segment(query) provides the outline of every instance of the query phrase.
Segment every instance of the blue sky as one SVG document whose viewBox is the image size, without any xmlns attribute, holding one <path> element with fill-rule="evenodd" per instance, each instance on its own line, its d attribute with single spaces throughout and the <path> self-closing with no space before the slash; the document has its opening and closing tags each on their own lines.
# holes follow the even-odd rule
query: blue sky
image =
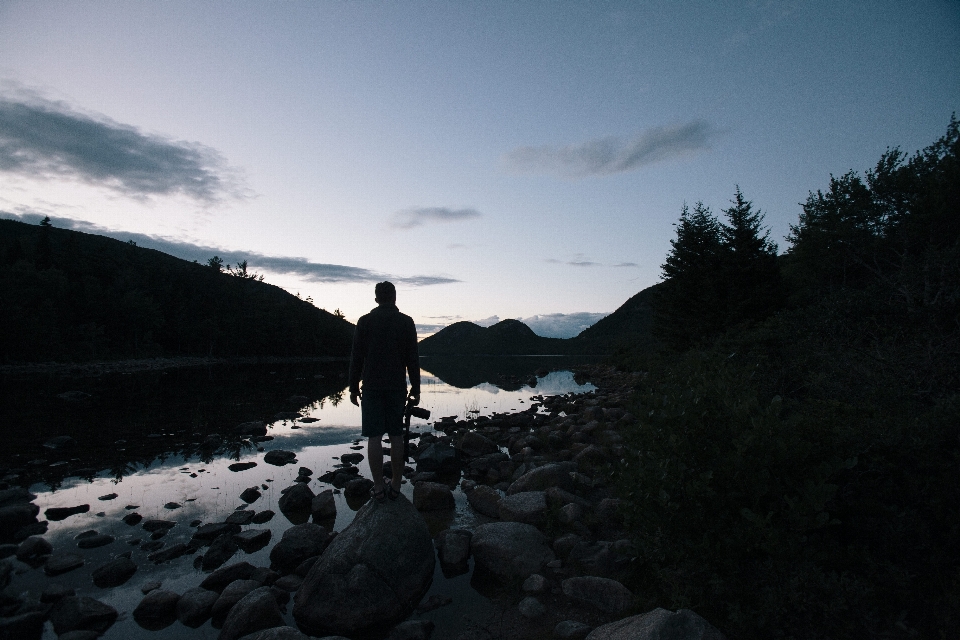
<svg viewBox="0 0 960 640">
<path fill-rule="evenodd" d="M 398 282 L 399 306 L 428 331 L 460 319 L 526 318 L 541 334 L 570 335 L 657 281 L 682 204 L 701 200 L 718 213 L 739 188 L 762 211 L 779 245 L 809 192 L 826 186 L 830 175 L 869 168 L 889 145 L 912 152 L 939 138 L 960 102 L 960 3 L 951 1 L 881 2 L 497 2 L 483 3 L 389 2 L 0 2 L 0 215 L 30 220 L 49 214 L 58 225 L 114 235 L 192 259 L 218 254 L 232 261 L 244 258 L 268 280 L 353 320 L 373 306 L 373 283 L 387 277 Z"/>
</svg>

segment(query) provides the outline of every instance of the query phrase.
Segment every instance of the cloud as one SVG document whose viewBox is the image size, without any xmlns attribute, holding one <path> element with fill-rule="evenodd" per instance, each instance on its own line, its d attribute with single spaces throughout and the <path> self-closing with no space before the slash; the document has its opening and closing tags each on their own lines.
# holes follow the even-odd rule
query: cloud
<svg viewBox="0 0 960 640">
<path fill-rule="evenodd" d="M 639 267 L 638 263 L 630 262 L 622 262 L 614 265 L 613 266 L 618 268 L 623 267 Z"/>
<path fill-rule="evenodd" d="M 449 222 L 474 219 L 481 217 L 481 213 L 473 208 L 455 209 L 443 207 L 426 207 L 424 208 L 413 208 L 397 212 L 390 223 L 394 228 L 403 229 L 411 229 L 432 222 Z"/>
<path fill-rule="evenodd" d="M 582 254 L 576 254 L 572 260 L 560 260 L 552 258 L 546 259 L 546 262 L 554 264 L 562 264 L 579 267 L 587 267 L 602 266 L 601 264 L 590 260 Z"/>
<path fill-rule="evenodd" d="M 268 256 L 254 251 L 236 251 L 157 236 L 119 231 L 107 229 L 88 222 L 51 216 L 52 224 L 57 227 L 101 235 L 124 241 L 133 241 L 139 246 L 157 250 L 187 260 L 194 260 L 203 264 L 214 255 L 219 256 L 227 264 L 235 264 L 246 259 L 250 270 L 262 270 L 276 274 L 288 274 L 297 276 L 311 282 L 330 283 L 362 283 L 389 280 L 397 284 L 411 286 L 426 286 L 461 282 L 451 277 L 418 275 L 410 276 L 396 276 L 358 267 L 312 262 L 306 258 Z M 33 224 L 38 223 L 45 215 L 30 211 L 15 213 L 0 211 L 0 218 L 7 217 Z"/>
<path fill-rule="evenodd" d="M 504 158 L 507 164 L 517 171 L 528 173 L 548 173 L 571 177 L 583 177 L 595 175 L 608 175 L 630 171 L 648 165 L 707 150 L 716 133 L 710 125 L 700 119 L 685 124 L 668 127 L 656 127 L 648 129 L 627 140 L 613 136 L 587 141 L 579 144 L 560 147 L 546 146 L 526 146 L 517 148 L 506 154 Z"/>
<path fill-rule="evenodd" d="M 240 198 L 248 195 L 236 174 L 218 151 L 200 144 L 174 140 L 154 134 L 145 133 L 134 127 L 116 122 L 104 116 L 79 113 L 65 104 L 20 92 L 17 97 L 0 96 L 0 171 L 41 179 L 70 178 L 89 184 L 106 187 L 134 198 L 180 194 L 207 204 L 227 198 Z"/>
<path fill-rule="evenodd" d="M 493 325 L 501 321 L 498 315 L 494 315 L 483 319 L 471 321 L 478 325 L 482 327 L 488 327 Z"/>
<path fill-rule="evenodd" d="M 574 337 L 609 314 L 601 313 L 578 312 L 569 314 L 558 313 L 537 315 L 526 318 L 521 318 L 522 322 L 528 325 L 537 335 L 554 338 L 570 338 Z"/>
</svg>

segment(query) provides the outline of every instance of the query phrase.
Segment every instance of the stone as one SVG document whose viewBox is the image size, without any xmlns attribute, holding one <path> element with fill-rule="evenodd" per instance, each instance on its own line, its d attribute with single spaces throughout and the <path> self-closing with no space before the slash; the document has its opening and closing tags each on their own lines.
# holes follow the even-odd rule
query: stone
<svg viewBox="0 0 960 640">
<path fill-rule="evenodd" d="M 497 452 L 500 450 L 496 443 L 485 436 L 475 431 L 466 431 L 459 439 L 455 447 L 471 458 Z"/>
<path fill-rule="evenodd" d="M 160 564 L 171 561 L 191 552 L 189 546 L 184 543 L 178 543 L 170 547 L 156 552 L 149 555 L 148 559 L 155 564 Z"/>
<path fill-rule="evenodd" d="M 84 562 L 83 556 L 75 553 L 62 553 L 53 555 L 48 559 L 44 567 L 44 573 L 49 576 L 54 576 L 69 572 L 83 566 Z"/>
<path fill-rule="evenodd" d="M 0 618 L 0 638 L 9 638 L 19 640 L 38 640 L 42 637 L 45 618 L 45 614 L 40 611 L 30 611 L 13 616 Z"/>
<path fill-rule="evenodd" d="M 441 442 L 437 442 L 428 445 L 418 454 L 416 471 L 420 472 L 429 471 L 441 473 L 457 470 L 459 467 L 456 450 L 448 444 Z"/>
<path fill-rule="evenodd" d="M 467 501 L 474 510 L 483 515 L 494 518 L 499 518 L 499 508 L 502 497 L 498 491 L 486 485 L 477 485 L 474 490 L 467 494 Z"/>
<path fill-rule="evenodd" d="M 176 526 L 177 522 L 173 521 L 151 519 L 143 522 L 142 528 L 147 531 L 152 533 L 155 532 L 168 530 Z"/>
<path fill-rule="evenodd" d="M 16 557 L 19 561 L 30 563 L 39 559 L 40 557 L 50 555 L 53 551 L 53 547 L 51 543 L 44 538 L 37 536 L 30 536 L 16 547 Z"/>
<path fill-rule="evenodd" d="M 92 578 L 95 585 L 100 588 L 109 588 L 119 586 L 127 582 L 136 572 L 138 568 L 136 564 L 129 557 L 121 556 L 97 567 L 92 573 Z"/>
<path fill-rule="evenodd" d="M 308 637 L 295 628 L 287 626 L 273 627 L 244 636 L 239 640 L 312 640 Z M 329 636 L 318 640 L 349 640 L 349 639 L 338 636 Z"/>
<path fill-rule="evenodd" d="M 315 495 L 311 489 L 306 485 L 301 483 L 296 483 L 288 487 L 278 501 L 280 512 L 292 520 L 291 516 L 304 515 L 309 516 L 311 512 L 312 502 Z"/>
<path fill-rule="evenodd" d="M 577 504 L 586 510 L 592 509 L 592 505 L 589 501 L 570 492 L 556 487 L 548 487 L 545 491 L 547 501 L 549 508 L 559 509 L 568 504 L 573 503 Z"/>
<path fill-rule="evenodd" d="M 575 546 L 583 540 L 579 535 L 572 533 L 568 533 L 554 540 L 552 547 L 557 556 L 561 558 L 567 558 Z"/>
<path fill-rule="evenodd" d="M 356 478 L 351 480 L 345 485 L 343 493 L 346 498 L 353 499 L 368 498 L 370 490 L 375 484 L 372 480 L 365 478 Z"/>
<path fill-rule="evenodd" d="M 293 574 L 291 574 L 278 579 L 274 586 L 280 589 L 290 592 L 294 592 L 299 588 L 303 581 L 303 577 Z"/>
<path fill-rule="evenodd" d="M 55 633 L 61 637 L 66 633 L 77 630 L 90 630 L 103 634 L 115 622 L 119 613 L 112 607 L 95 599 L 83 596 L 68 596 L 59 600 L 54 606 L 50 613 L 50 617 Z"/>
<path fill-rule="evenodd" d="M 449 487 L 445 484 L 430 482 L 421 482 L 414 485 L 413 498 L 413 505 L 419 511 L 427 511 L 450 510 L 455 508 L 455 500 Z"/>
<path fill-rule="evenodd" d="M 48 526 L 48 521 L 40 521 L 31 523 L 17 530 L 13 535 L 13 540 L 16 542 L 21 542 L 27 538 L 33 536 L 42 536 L 47 532 Z"/>
<path fill-rule="evenodd" d="M 254 502 L 261 497 L 262 494 L 260 492 L 256 487 L 251 487 L 246 489 L 240 494 L 240 498 L 245 502 L 249 504 Z"/>
<path fill-rule="evenodd" d="M 593 627 L 580 622 L 569 620 L 565 620 L 556 625 L 553 632 L 553 636 L 558 640 L 584 640 Z"/>
<path fill-rule="evenodd" d="M 519 611 L 525 618 L 532 619 L 540 618 L 546 613 L 546 609 L 542 603 L 536 598 L 532 596 L 524 597 L 519 604 Z"/>
<path fill-rule="evenodd" d="M 233 541 L 246 553 L 253 553 L 267 546 L 271 540 L 272 534 L 271 529 L 250 529 L 233 535 Z"/>
<path fill-rule="evenodd" d="M 646 613 L 625 618 L 595 628 L 585 639 L 588 640 L 725 640 L 723 634 L 699 615 L 690 610 L 683 609 L 673 612 L 660 608 Z"/>
<path fill-rule="evenodd" d="M 40 595 L 40 602 L 45 603 L 55 603 L 65 597 L 75 595 L 75 589 L 65 587 L 64 585 L 56 583 L 48 583 L 44 588 Z"/>
<path fill-rule="evenodd" d="M 240 532 L 241 528 L 239 524 L 228 522 L 223 523 L 210 523 L 202 525 L 195 531 L 192 537 L 197 540 L 206 541 L 211 541 L 223 535 L 232 535 Z"/>
<path fill-rule="evenodd" d="M 274 517 L 275 513 L 271 510 L 265 510 L 255 514 L 251 521 L 254 524 L 263 524 L 269 521 Z"/>
<path fill-rule="evenodd" d="M 510 485 L 507 491 L 508 495 L 529 491 L 544 491 L 550 487 L 557 487 L 570 492 L 576 487 L 570 472 L 576 470 L 576 464 L 569 462 L 563 462 L 543 465 L 525 473 Z"/>
<path fill-rule="evenodd" d="M 163 505 L 165 509 L 172 510 L 178 509 L 182 507 L 183 506 L 179 503 L 175 502 L 169 502 Z"/>
<path fill-rule="evenodd" d="M 294 452 L 276 449 L 278 450 L 273 450 L 266 453 L 263 459 L 266 463 L 277 466 L 283 466 L 292 462 L 296 459 L 296 455 Z"/>
<path fill-rule="evenodd" d="M 88 630 L 74 630 L 58 636 L 58 640 L 97 640 L 100 636 L 99 632 Z"/>
<path fill-rule="evenodd" d="M 211 544 L 208 550 L 204 553 L 201 565 L 202 571 L 212 571 L 220 567 L 236 553 L 239 547 L 233 539 L 231 534 L 223 534 L 214 540 Z"/>
<path fill-rule="evenodd" d="M 340 457 L 341 462 L 351 464 L 357 465 L 364 460 L 364 455 L 360 453 L 348 453 L 341 456 Z"/>
<path fill-rule="evenodd" d="M 215 571 L 205 578 L 199 586 L 204 589 L 211 590 L 219 593 L 223 591 L 227 585 L 237 580 L 249 579 L 257 569 L 254 566 L 244 561 L 223 567 Z"/>
<path fill-rule="evenodd" d="M 13 487 L 0 490 L 0 507 L 10 506 L 16 504 L 24 504 L 29 503 L 36 499 L 36 495 L 21 487 Z"/>
<path fill-rule="evenodd" d="M 561 524 L 571 524 L 580 521 L 583 517 L 584 513 L 583 508 L 578 504 L 574 503 L 565 504 L 558 512 L 557 517 Z"/>
<path fill-rule="evenodd" d="M 8 558 L 15 555 L 19 546 L 18 544 L 10 543 L 0 544 L 0 559 Z"/>
<path fill-rule="evenodd" d="M 470 554 L 470 542 L 472 535 L 471 531 L 455 529 L 448 529 L 440 532 L 436 537 L 435 544 L 437 548 L 439 560 L 442 564 L 457 565 L 467 562 Z"/>
<path fill-rule="evenodd" d="M 545 592 L 550 587 L 545 577 L 539 574 L 532 574 L 522 583 L 522 589 L 524 592 L 537 594 Z"/>
<path fill-rule="evenodd" d="M 306 476 L 308 477 L 313 475 L 313 470 L 309 468 L 305 467 L 300 467 L 298 471 L 298 475 L 302 476 Z"/>
<path fill-rule="evenodd" d="M 619 582 L 608 578 L 593 576 L 579 576 L 566 579 L 562 584 L 563 594 L 574 600 L 588 604 L 607 614 L 617 615 L 621 613 L 632 605 L 634 598 L 631 592 Z"/>
<path fill-rule="evenodd" d="M 440 594 L 432 594 L 420 603 L 416 609 L 416 613 L 425 613 L 442 607 L 451 604 L 453 600 L 452 597 Z"/>
<path fill-rule="evenodd" d="M 499 510 L 501 520 L 506 521 L 521 522 L 542 527 L 546 521 L 547 504 L 544 491 L 528 491 L 508 495 L 501 500 Z"/>
<path fill-rule="evenodd" d="M 176 609 L 180 596 L 175 592 L 159 589 L 146 594 L 134 610 L 132 615 L 135 621 L 140 627 L 152 631 L 162 630 L 177 620 Z"/>
<path fill-rule="evenodd" d="M 84 504 L 72 507 L 56 507 L 47 509 L 44 514 L 48 521 L 61 521 L 73 515 L 89 512 L 90 508 L 88 504 Z M 34 516 L 40 510 L 37 507 Z"/>
<path fill-rule="evenodd" d="M 409 620 L 402 622 L 392 629 L 390 634 L 386 640 L 429 640 L 435 627 L 433 621 L 417 619 L 418 620 Z"/>
<path fill-rule="evenodd" d="M 250 592 L 244 597 L 232 608 L 223 624 L 218 640 L 238 640 L 242 637 L 258 631 L 284 625 L 283 616 L 280 611 L 275 593 L 268 587 L 260 587 Z"/>
<path fill-rule="evenodd" d="M 140 588 L 142 594 L 145 595 L 150 592 L 161 588 L 162 583 L 157 581 L 149 581 L 142 584 L 141 589 Z"/>
<path fill-rule="evenodd" d="M 320 555 L 326 549 L 330 536 L 325 528 L 314 523 L 305 523 L 291 527 L 285 531 L 281 539 L 270 552 L 271 567 L 277 569 L 280 573 L 285 574 L 293 572 L 301 562 L 310 557 Z"/>
<path fill-rule="evenodd" d="M 239 510 L 232 512 L 226 519 L 224 523 L 234 525 L 246 525 L 251 523 L 256 511 L 250 510 Z"/>
<path fill-rule="evenodd" d="M 471 550 L 477 565 L 501 578 L 515 578 L 524 579 L 533 573 L 537 573 L 549 562 L 555 559 L 554 553 L 547 545 L 547 538 L 532 525 L 516 522 L 495 522 L 476 526 L 471 541 Z"/>
<path fill-rule="evenodd" d="M 358 511 L 352 523 L 336 536 L 309 572 L 294 598 L 293 615 L 302 631 L 315 636 L 331 635 L 358 636 L 370 631 L 382 633 L 412 613 L 430 585 L 436 564 L 433 542 L 424 520 L 404 495 L 384 502 L 369 501 Z"/>
<path fill-rule="evenodd" d="M 238 472 L 250 469 L 257 466 L 257 462 L 249 461 L 248 462 L 234 463 L 228 466 L 228 469 L 233 472 Z"/>
<path fill-rule="evenodd" d="M 211 617 L 212 607 L 220 596 L 217 592 L 197 587 L 190 589 L 183 593 L 177 603 L 176 610 L 176 616 L 178 621 L 185 626 L 192 628 L 197 628 L 204 624 Z"/>
<path fill-rule="evenodd" d="M 143 520 L 143 516 L 141 514 L 134 512 L 127 514 L 122 518 L 123 522 L 129 526 L 134 526 L 138 524 Z"/>
<path fill-rule="evenodd" d="M 306 559 L 298 565 L 294 572 L 295 575 L 305 578 L 309 571 L 319 558 L 319 554 L 318 556 L 313 556 Z"/>
<path fill-rule="evenodd" d="M 83 538 L 78 541 L 77 546 L 82 549 L 89 549 L 104 546 L 112 543 L 116 540 L 113 536 L 105 534 L 95 534 L 95 535 Z"/>
<path fill-rule="evenodd" d="M 314 522 L 333 519 L 336 518 L 337 511 L 336 502 L 332 489 L 328 489 L 321 492 L 314 497 L 311 503 L 311 507 L 312 517 Z"/>
<path fill-rule="evenodd" d="M 605 498 L 598 503 L 596 509 L 596 515 L 599 521 L 619 525 L 623 523 L 623 516 L 620 510 L 620 500 L 613 498 Z"/>
<path fill-rule="evenodd" d="M 232 608 L 249 593 L 263 585 L 254 580 L 235 580 L 225 587 L 213 606 L 211 611 L 212 619 L 212 625 L 216 628 L 220 628 L 223 624 Z"/>
</svg>

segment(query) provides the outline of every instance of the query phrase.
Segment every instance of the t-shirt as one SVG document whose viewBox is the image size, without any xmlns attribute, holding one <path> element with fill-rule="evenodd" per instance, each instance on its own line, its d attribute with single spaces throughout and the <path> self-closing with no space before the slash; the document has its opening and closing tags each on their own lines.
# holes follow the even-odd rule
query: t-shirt
<svg viewBox="0 0 960 640">
<path fill-rule="evenodd" d="M 349 377 L 351 392 L 357 392 L 361 379 L 366 389 L 406 389 L 406 376 L 410 375 L 411 389 L 419 393 L 420 381 L 417 335 L 414 322 L 411 317 L 401 313 L 394 304 L 382 304 L 358 320 L 354 337 Z"/>
</svg>

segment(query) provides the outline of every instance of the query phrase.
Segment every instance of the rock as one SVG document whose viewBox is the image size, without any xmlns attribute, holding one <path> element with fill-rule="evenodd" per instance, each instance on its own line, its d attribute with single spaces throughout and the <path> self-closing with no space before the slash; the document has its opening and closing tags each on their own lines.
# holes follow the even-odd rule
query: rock
<svg viewBox="0 0 960 640">
<path fill-rule="evenodd" d="M 211 544 L 209 548 L 204 554 L 201 563 L 201 567 L 203 571 L 212 571 L 220 567 L 236 553 L 239 547 L 233 539 L 231 534 L 223 534 L 214 540 Z"/>
<path fill-rule="evenodd" d="M 261 587 L 260 583 L 254 580 L 235 580 L 225 587 L 213 606 L 211 611 L 212 617 L 212 625 L 216 628 L 220 628 L 223 624 L 232 608 L 250 592 Z"/>
<path fill-rule="evenodd" d="M 284 574 L 293 572 L 299 564 L 309 557 L 320 555 L 325 549 L 329 541 L 329 535 L 325 527 L 312 523 L 304 523 L 295 526 L 285 531 L 281 539 L 270 552 L 271 567 L 275 567 L 280 573 Z"/>
<path fill-rule="evenodd" d="M 190 549 L 186 543 L 178 543 L 168 548 L 158 551 L 149 555 L 147 558 L 155 564 L 160 564 L 171 561 L 189 553 Z"/>
<path fill-rule="evenodd" d="M 336 517 L 337 511 L 335 498 L 331 489 L 328 489 L 321 492 L 314 497 L 311 503 L 311 511 L 314 522 L 332 519 Z"/>
<path fill-rule="evenodd" d="M 19 546 L 18 544 L 10 543 L 0 544 L 0 559 L 8 558 L 15 555 Z"/>
<path fill-rule="evenodd" d="M 547 504 L 544 491 L 528 491 L 508 495 L 501 500 L 500 504 L 499 513 L 501 520 L 527 523 L 536 526 L 543 526 L 546 521 Z"/>
<path fill-rule="evenodd" d="M 300 467 L 298 471 L 298 475 L 302 476 L 306 476 L 308 477 L 313 475 L 313 470 L 309 468 L 305 467 Z"/>
<path fill-rule="evenodd" d="M 175 502 L 169 502 L 165 504 L 164 503 L 164 508 L 169 510 L 173 510 L 181 508 L 183 506 L 179 503 Z"/>
<path fill-rule="evenodd" d="M 312 640 L 295 628 L 287 626 L 275 627 L 256 632 L 242 637 L 240 640 Z M 349 639 L 338 636 L 328 636 L 319 640 L 349 640 Z"/>
<path fill-rule="evenodd" d="M 84 562 L 84 558 L 76 553 L 62 553 L 53 555 L 48 559 L 44 567 L 44 573 L 49 576 L 54 576 L 69 572 L 83 566 Z"/>
<path fill-rule="evenodd" d="M 47 509 L 44 514 L 48 521 L 61 521 L 73 515 L 89 512 L 90 508 L 88 504 L 84 504 L 73 507 L 56 507 Z M 37 507 L 34 516 L 40 510 Z"/>
<path fill-rule="evenodd" d="M 318 556 L 313 556 L 306 559 L 298 565 L 294 572 L 295 575 L 305 578 L 309 571 L 319 558 L 319 554 Z"/>
<path fill-rule="evenodd" d="M 204 589 L 210 590 L 219 593 L 223 591 L 226 586 L 234 581 L 249 579 L 257 569 L 247 562 L 239 562 L 216 570 L 204 579 L 199 586 Z"/>
<path fill-rule="evenodd" d="M 294 574 L 290 574 L 281 578 L 273 585 L 278 588 L 290 592 L 294 592 L 299 588 L 303 581 L 303 577 Z"/>
<path fill-rule="evenodd" d="M 127 582 L 136 572 L 138 568 L 136 564 L 128 557 L 122 556 L 97 567 L 92 573 L 92 578 L 95 585 L 100 588 L 107 588 L 119 586 Z"/>
<path fill-rule="evenodd" d="M 613 498 L 605 498 L 599 502 L 596 508 L 596 515 L 598 520 L 602 522 L 610 523 L 614 525 L 619 525 L 623 523 L 623 516 L 620 510 L 620 500 Z"/>
<path fill-rule="evenodd" d="M 573 503 L 577 504 L 585 510 L 592 509 L 592 505 L 589 501 L 574 494 L 556 487 L 549 487 L 545 492 L 548 505 L 550 508 L 559 509 L 568 504 Z"/>
<path fill-rule="evenodd" d="M 283 466 L 294 461 L 296 459 L 296 455 L 293 451 L 277 450 L 272 450 L 266 453 L 263 459 L 266 463 L 277 466 Z"/>
<path fill-rule="evenodd" d="M 453 471 L 459 468 L 456 451 L 453 447 L 448 444 L 441 442 L 437 442 L 428 445 L 423 451 L 418 454 L 416 471 L 446 472 Z"/>
<path fill-rule="evenodd" d="M 104 546 L 115 541 L 113 536 L 105 534 L 97 534 L 79 540 L 77 546 L 82 549 L 89 549 Z"/>
<path fill-rule="evenodd" d="M 239 435 L 258 436 L 265 436 L 267 432 L 267 428 L 264 422 L 260 421 L 249 421 L 251 422 L 240 423 L 233 431 Z"/>
<path fill-rule="evenodd" d="M 590 632 L 592 627 L 580 622 L 569 620 L 559 622 L 554 629 L 553 636 L 558 640 L 583 640 Z"/>
<path fill-rule="evenodd" d="M 63 585 L 55 583 L 48 583 L 44 588 L 40 595 L 40 602 L 45 603 L 55 603 L 65 597 L 75 595 L 75 589 L 68 588 Z"/>
<path fill-rule="evenodd" d="M 451 604 L 453 600 L 452 597 L 440 594 L 432 594 L 420 603 L 416 609 L 416 613 L 425 613 L 442 607 Z"/>
<path fill-rule="evenodd" d="M 256 511 L 250 510 L 239 510 L 232 513 L 226 518 L 225 523 L 232 525 L 246 525 L 251 523 Z"/>
<path fill-rule="evenodd" d="M 265 547 L 270 542 L 272 535 L 271 529 L 250 529 L 233 535 L 234 542 L 246 553 L 253 553 Z"/>
<path fill-rule="evenodd" d="M 616 615 L 621 613 L 632 605 L 634 599 L 632 593 L 619 582 L 611 579 L 594 576 L 579 576 L 564 580 L 562 584 L 563 593 L 570 598 L 591 605 L 605 613 Z"/>
<path fill-rule="evenodd" d="M 392 629 L 390 634 L 386 640 L 429 640 L 435 626 L 433 622 L 429 620 L 421 620 L 409 620 L 402 622 Z"/>
<path fill-rule="evenodd" d="M 177 603 L 176 610 L 177 621 L 190 628 L 197 628 L 204 624 L 211 616 L 212 607 L 220 596 L 217 592 L 201 588 L 192 588 L 183 593 Z"/>
<path fill-rule="evenodd" d="M 99 632 L 87 630 L 74 630 L 58 636 L 58 640 L 97 640 L 100 636 Z"/>
<path fill-rule="evenodd" d="M 438 556 L 442 564 L 457 565 L 467 562 L 470 554 L 470 542 L 472 535 L 471 531 L 463 530 L 455 530 L 447 529 L 439 533 L 436 538 L 435 545 L 438 551 Z"/>
<path fill-rule="evenodd" d="M 382 503 L 370 500 L 357 513 L 352 523 L 333 539 L 328 548 L 310 570 L 294 599 L 293 615 L 301 629 L 312 635 L 321 636 L 329 634 L 356 636 L 371 630 L 384 631 L 413 612 L 431 582 L 436 563 L 432 540 L 425 522 L 409 501 L 402 496 L 395 500 Z"/>
<path fill-rule="evenodd" d="M 52 438 L 43 443 L 43 447 L 47 449 L 57 451 L 75 448 L 77 445 L 77 441 L 71 437 L 65 435 Z"/>
<path fill-rule="evenodd" d="M 301 483 L 296 483 L 286 489 L 284 494 L 279 499 L 278 504 L 280 511 L 286 516 L 293 521 L 299 514 L 301 516 L 305 514 L 308 518 L 311 512 L 312 502 L 315 495 L 311 489 L 306 485 Z"/>
<path fill-rule="evenodd" d="M 152 591 L 145 596 L 133 611 L 133 618 L 140 627 L 148 630 L 155 631 L 165 628 L 170 625 L 177 619 L 176 610 L 180 595 L 174 592 L 160 589 Z"/>
<path fill-rule="evenodd" d="M 13 538 L 15 542 L 20 542 L 31 536 L 42 536 L 47 532 L 48 526 L 48 521 L 32 522 L 14 532 Z"/>
<path fill-rule="evenodd" d="M 118 497 L 118 493 L 111 493 L 98 497 L 99 502 L 100 501 L 110 501 L 115 499 Z"/>
<path fill-rule="evenodd" d="M 468 502 L 474 510 L 483 515 L 494 518 L 499 518 L 499 508 L 502 497 L 498 491 L 486 485 L 477 485 L 467 496 Z"/>
<path fill-rule="evenodd" d="M 246 489 L 240 494 L 240 498 L 245 502 L 249 504 L 254 502 L 261 497 L 262 494 L 260 492 L 256 487 L 251 487 Z"/>
<path fill-rule="evenodd" d="M 68 596 L 61 599 L 53 608 L 50 613 L 50 619 L 57 635 L 62 636 L 70 631 L 81 630 L 91 630 L 103 634 L 115 622 L 119 613 L 112 607 L 95 599 L 83 596 Z"/>
<path fill-rule="evenodd" d="M 421 482 L 415 485 L 413 493 L 413 505 L 419 511 L 425 511 L 448 510 L 455 508 L 455 500 L 449 487 L 445 484 L 429 482 Z"/>
<path fill-rule="evenodd" d="M 532 574 L 522 583 L 522 589 L 524 592 L 537 594 L 545 592 L 550 587 L 545 577 L 539 574 Z"/>
<path fill-rule="evenodd" d="M 507 491 L 508 495 L 529 491 L 544 491 L 550 487 L 557 487 L 566 491 L 572 491 L 575 486 L 570 472 L 576 470 L 576 465 L 570 462 L 550 463 L 527 472 L 511 484 Z"/>
<path fill-rule="evenodd" d="M 126 515 L 122 518 L 122 521 L 129 526 L 134 526 L 138 524 L 143 520 L 143 516 L 138 513 L 134 512 Z"/>
<path fill-rule="evenodd" d="M 476 526 L 471 542 L 471 550 L 477 565 L 501 578 L 517 578 L 524 579 L 533 573 L 539 572 L 546 563 L 555 559 L 554 553 L 546 544 L 547 538 L 532 525 L 516 522 L 495 522 Z"/>
<path fill-rule="evenodd" d="M 197 540 L 206 541 L 211 541 L 223 535 L 232 535 L 241 532 L 240 524 L 226 522 L 224 523 L 210 523 L 202 525 L 195 531 L 192 537 Z"/>
<path fill-rule="evenodd" d="M 340 456 L 341 462 L 351 464 L 357 465 L 364 460 L 364 455 L 360 453 L 348 453 Z"/>
<path fill-rule="evenodd" d="M 588 640 L 725 640 L 722 633 L 693 611 L 684 609 L 673 612 L 660 608 L 647 613 L 629 617 L 597 627 L 587 636 Z"/>
<path fill-rule="evenodd" d="M 372 480 L 365 478 L 356 478 L 348 481 L 344 488 L 344 497 L 351 499 L 355 499 L 368 498 L 370 489 L 374 486 L 374 482 Z"/>
<path fill-rule="evenodd" d="M 173 521 L 150 519 L 143 522 L 142 528 L 147 531 L 152 533 L 155 532 L 168 530 L 176 526 L 177 523 Z"/>
<path fill-rule="evenodd" d="M 19 640 L 38 640 L 42 637 L 44 624 L 46 616 L 42 611 L 31 611 L 10 617 L 4 617 L 0 618 L 0 638 L 9 638 Z"/>
<path fill-rule="evenodd" d="M 524 597 L 519 604 L 519 612 L 525 617 L 529 619 L 535 619 L 541 617 L 546 613 L 546 609 L 542 603 L 536 598 L 532 596 Z"/>
<path fill-rule="evenodd" d="M 571 503 L 562 507 L 557 514 L 558 521 L 562 524 L 571 524 L 580 521 L 583 517 L 584 514 L 583 509 L 579 504 Z"/>
<path fill-rule="evenodd" d="M 228 469 L 233 472 L 238 472 L 250 469 L 257 466 L 257 463 L 252 461 L 248 461 L 250 462 L 234 463 L 228 466 Z"/>
<path fill-rule="evenodd" d="M 255 514 L 251 521 L 254 524 L 263 524 L 269 521 L 274 517 L 275 513 L 271 510 L 265 510 Z"/>
<path fill-rule="evenodd" d="M 218 640 L 238 640 L 243 636 L 262 630 L 284 625 L 284 620 L 279 608 L 275 593 L 268 587 L 260 587 L 250 592 L 244 597 L 232 608 L 223 624 Z"/>
<path fill-rule="evenodd" d="M 475 457 L 492 453 L 499 452 L 499 447 L 495 442 L 475 431 L 466 431 L 460 438 L 455 447 L 460 450 L 466 455 L 471 457 Z"/>
<path fill-rule="evenodd" d="M 149 581 L 142 584 L 141 589 L 140 588 L 142 594 L 145 595 L 153 591 L 161 588 L 162 583 L 157 581 Z"/>
<path fill-rule="evenodd" d="M 44 538 L 36 536 L 32 536 L 21 542 L 16 549 L 16 557 L 19 561 L 30 563 L 39 559 L 40 557 L 50 555 L 53 551 L 53 547 L 51 543 Z"/>
</svg>

